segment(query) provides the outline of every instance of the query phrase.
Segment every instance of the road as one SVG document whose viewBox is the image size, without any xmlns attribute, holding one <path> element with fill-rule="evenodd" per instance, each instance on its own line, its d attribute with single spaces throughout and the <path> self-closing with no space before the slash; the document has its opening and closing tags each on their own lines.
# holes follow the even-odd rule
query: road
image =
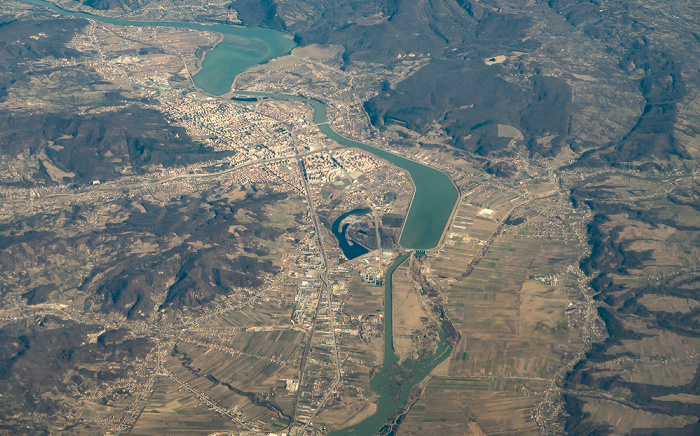
<svg viewBox="0 0 700 436">
<path fill-rule="evenodd" d="M 295 132 L 292 130 L 292 144 L 297 153 L 296 157 L 302 177 L 305 195 L 308 203 L 309 213 L 311 217 L 317 237 L 320 251 L 323 261 L 323 269 L 320 275 L 322 283 L 320 294 L 316 311 L 316 317 L 322 308 L 324 299 L 328 310 L 329 324 L 332 342 L 335 371 L 335 377 L 331 385 L 313 413 L 312 417 L 316 416 L 319 411 L 330 397 L 335 391 L 340 382 L 341 376 L 341 370 L 337 345 L 335 321 L 335 315 L 332 308 L 332 299 L 331 290 L 328 284 L 329 263 L 323 239 L 322 228 L 315 209 L 313 203 L 303 162 L 303 158 L 311 152 L 299 154 Z M 316 322 L 314 320 L 305 350 L 300 369 L 300 387 L 303 386 L 304 373 L 307 360 L 306 356 L 310 348 L 316 326 Z M 308 422 L 302 428 L 299 434 L 306 434 L 308 429 Z M 297 416 L 297 402 L 295 406 L 294 416 Z"/>
</svg>

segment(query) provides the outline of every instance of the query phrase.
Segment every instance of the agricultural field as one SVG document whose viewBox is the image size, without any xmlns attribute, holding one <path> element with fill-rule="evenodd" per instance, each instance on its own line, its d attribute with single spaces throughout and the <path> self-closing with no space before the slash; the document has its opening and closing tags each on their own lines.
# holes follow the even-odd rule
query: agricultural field
<svg viewBox="0 0 700 436">
<path fill-rule="evenodd" d="M 336 325 L 336 339 L 338 347 L 338 359 L 341 365 L 342 379 L 336 394 L 332 396 L 314 419 L 315 423 L 328 428 L 343 428 L 358 422 L 374 412 L 374 393 L 370 387 L 370 376 L 381 364 L 383 356 L 383 304 L 384 288 L 373 283 L 364 282 L 355 269 L 346 273 L 339 272 L 331 275 L 335 290 L 332 296 L 339 309 L 335 319 Z M 330 335 L 322 333 L 327 330 L 328 318 L 319 315 L 316 322 L 316 334 L 312 344 L 307 371 L 311 368 L 309 380 L 311 393 L 320 398 L 324 393 L 323 380 L 333 380 L 335 370 L 321 363 L 329 360 L 329 343 Z M 300 404 L 307 414 L 313 410 L 314 397 L 300 400 Z M 307 409 L 303 408 L 306 401 Z"/>
<path fill-rule="evenodd" d="M 171 378 L 197 395 L 201 400 L 205 400 L 233 414 L 243 422 L 258 424 L 271 431 L 288 425 L 293 404 L 293 393 L 286 390 L 288 379 L 299 379 L 299 368 L 276 358 L 276 353 L 285 358 L 287 348 L 299 347 L 303 334 L 285 334 L 285 332 L 261 332 L 239 338 L 235 341 L 228 342 L 230 346 L 220 345 L 200 345 L 193 341 L 182 340 L 177 343 L 165 361 L 165 368 Z M 254 350 L 270 350 L 267 356 L 250 352 L 250 346 L 262 346 Z"/>
<path fill-rule="evenodd" d="M 523 393 L 518 387 L 518 381 L 510 381 L 495 386 L 491 380 L 445 377 L 435 377 L 428 385 L 419 401 L 415 404 L 411 411 L 403 422 L 398 434 L 403 435 L 446 434 L 468 434 L 467 426 L 473 435 L 479 435 L 478 430 L 490 435 L 530 434 L 535 435 L 539 434 L 537 424 L 532 421 L 527 410 L 532 408 L 537 399 Z M 478 422 L 469 422 L 478 416 Z"/>
<path fill-rule="evenodd" d="M 436 322 L 432 319 L 432 315 L 426 308 L 426 303 L 420 291 L 420 285 L 411 277 L 411 260 L 395 270 L 392 281 L 393 339 L 394 350 L 401 361 L 420 358 L 420 357 L 434 354 L 437 346 L 438 339 Z"/>
<path fill-rule="evenodd" d="M 199 398 L 188 390 L 184 388 L 178 383 L 167 378 L 161 378 L 155 383 L 152 394 L 143 411 L 140 418 L 131 432 L 132 435 L 150 435 L 156 432 L 165 432 L 176 435 L 200 434 L 204 435 L 219 432 L 230 432 L 236 430 L 237 426 L 227 417 L 221 415 L 212 410 Z"/>
<path fill-rule="evenodd" d="M 320 436 L 361 423 L 354 435 L 699 435 L 700 427 L 700 43 L 697 1 L 529 0 L 387 1 L 247 0 L 0 0 L 0 434 L 139 435 L 253 435 Z M 399 244 L 409 210 L 449 213 L 448 189 L 430 189 L 418 172 L 406 172 L 341 136 L 443 171 L 460 195 L 447 227 L 427 219 L 416 233 L 443 234 L 438 246 L 410 253 Z M 446 200 L 432 211 L 421 200 L 423 188 Z M 389 264 L 394 285 L 390 296 L 383 287 Z M 259 61 L 239 75 L 234 69 Z M 209 78 L 225 79 L 211 88 Z"/>
<path fill-rule="evenodd" d="M 484 187 L 463 197 L 445 237 L 445 245 L 424 267 L 439 277 L 438 285 L 444 290 L 446 313 L 460 337 L 449 359 L 435 370 L 420 399 L 410 411 L 401 427 L 400 434 L 419 434 L 460 431 L 456 416 L 479 417 L 472 425 L 478 426 L 487 434 L 537 434 L 539 427 L 534 414 L 556 377 L 560 376 L 570 350 L 569 321 L 572 302 L 582 298 L 576 287 L 577 276 L 569 272 L 570 266 L 577 264 L 581 248 L 577 234 L 581 229 L 582 218 L 575 213 L 565 198 L 550 195 L 545 188 L 540 197 L 524 199 L 506 191 Z M 548 232 L 542 230 L 560 227 Z"/>
</svg>

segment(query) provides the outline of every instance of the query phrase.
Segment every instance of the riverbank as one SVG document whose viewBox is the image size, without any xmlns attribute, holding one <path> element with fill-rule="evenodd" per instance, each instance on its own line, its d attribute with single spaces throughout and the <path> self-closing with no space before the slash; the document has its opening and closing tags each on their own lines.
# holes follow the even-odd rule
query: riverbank
<svg viewBox="0 0 700 436">
<path fill-rule="evenodd" d="M 220 42 L 207 52 L 198 71 L 194 73 L 190 72 L 194 85 L 206 92 L 213 95 L 223 95 L 230 91 L 235 78 L 245 70 L 274 58 L 289 53 L 296 45 L 288 34 L 275 30 L 256 27 L 249 27 L 221 24 L 206 24 L 191 22 L 160 22 L 128 20 L 96 15 L 79 11 L 66 10 L 46 0 L 21 0 L 27 3 L 43 6 L 54 12 L 64 15 L 78 17 L 121 26 L 185 28 L 200 31 L 218 33 L 222 35 Z"/>
<path fill-rule="evenodd" d="M 255 92 L 236 91 L 233 95 L 265 97 L 306 102 L 313 107 L 313 121 L 324 135 L 342 146 L 361 149 L 408 172 L 414 186 L 414 192 L 407 216 L 404 223 L 399 242 L 401 246 L 408 249 L 425 250 L 435 248 L 441 240 L 459 197 L 459 192 L 450 178 L 442 172 L 436 169 L 385 150 L 380 149 L 345 137 L 334 131 L 326 121 L 326 107 L 324 103 L 318 100 L 292 95 Z"/>
<path fill-rule="evenodd" d="M 370 385 L 373 391 L 378 394 L 377 410 L 374 414 L 355 425 L 332 432 L 331 436 L 375 435 L 408 403 L 410 393 L 413 387 L 425 379 L 434 368 L 445 360 L 450 354 L 452 347 L 443 328 L 439 328 L 439 343 L 435 354 L 421 359 L 408 362 L 401 366 L 398 365 L 399 357 L 394 353 L 393 340 L 393 305 L 392 298 L 393 274 L 413 253 L 409 252 L 396 259 L 388 268 L 385 277 L 384 316 L 384 356 L 381 370 L 370 380 Z"/>
</svg>

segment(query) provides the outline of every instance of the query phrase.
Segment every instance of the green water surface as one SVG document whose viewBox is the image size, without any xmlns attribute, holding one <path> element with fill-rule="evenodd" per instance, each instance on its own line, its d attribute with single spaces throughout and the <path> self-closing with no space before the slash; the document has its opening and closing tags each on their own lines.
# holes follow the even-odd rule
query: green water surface
<svg viewBox="0 0 700 436">
<path fill-rule="evenodd" d="M 134 21 L 94 15 L 88 13 L 65 10 L 46 0 L 22 0 L 26 2 L 44 6 L 55 12 L 65 15 L 79 17 L 122 26 L 185 28 L 219 33 L 223 35 L 223 40 L 206 54 L 200 71 L 193 76 L 193 82 L 200 89 L 214 95 L 221 95 L 230 91 L 232 83 L 237 75 L 249 68 L 276 57 L 289 53 L 296 43 L 285 33 L 269 29 L 257 28 L 219 24 L 207 24 L 184 22 L 162 22 Z"/>
<path fill-rule="evenodd" d="M 403 247 L 421 250 L 434 248 L 439 242 L 458 198 L 458 191 L 448 176 L 438 170 L 392 153 L 346 138 L 336 133 L 326 122 L 326 107 L 322 102 L 297 96 L 240 92 L 240 94 L 304 101 L 312 105 L 314 111 L 313 120 L 324 135 L 344 146 L 362 149 L 407 171 L 412 179 L 415 189 L 414 197 L 399 241 Z M 86 18 L 118 25 L 187 28 L 221 33 L 225 37 L 214 49 L 207 53 L 201 69 L 193 78 L 194 84 L 201 89 L 212 94 L 221 95 L 230 91 L 234 78 L 248 68 L 289 52 L 295 45 L 284 33 L 266 29 L 221 25 L 207 25 L 195 23 L 130 21 L 65 10 L 45 0 L 23 0 L 31 3 L 45 6 L 53 11 L 61 14 Z M 439 329 L 440 340 L 435 354 L 416 361 L 407 362 L 400 366 L 393 348 L 392 299 L 392 274 L 411 254 L 401 255 L 389 268 L 385 280 L 385 308 L 384 325 L 385 349 L 382 369 L 371 379 L 371 387 L 379 396 L 377 412 L 356 425 L 331 433 L 335 436 L 346 435 L 367 435 L 376 434 L 399 408 L 407 403 L 410 390 L 430 373 L 435 367 L 450 355 L 451 346 L 443 329 Z"/>
<path fill-rule="evenodd" d="M 407 403 L 410 390 L 427 376 L 434 368 L 448 357 L 451 351 L 451 346 L 443 329 L 439 329 L 439 343 L 435 354 L 416 361 L 410 361 L 401 366 L 397 365 L 399 360 L 393 349 L 393 318 L 392 295 L 392 276 L 395 270 L 409 258 L 410 252 L 399 257 L 388 269 L 385 278 L 384 321 L 384 357 L 381 370 L 372 378 L 370 385 L 373 391 L 379 395 L 377 410 L 374 414 L 357 424 L 331 433 L 330 436 L 367 435 L 376 435 L 399 408 Z"/>
<path fill-rule="evenodd" d="M 65 10 L 45 0 L 23 0 L 30 3 L 42 5 L 57 13 L 96 20 L 117 25 L 185 28 L 222 33 L 225 37 L 217 46 L 206 54 L 201 70 L 193 77 L 194 84 L 201 89 L 212 94 L 221 95 L 229 92 L 236 76 L 248 68 L 289 52 L 294 46 L 294 42 L 284 33 L 268 29 L 243 27 L 219 24 L 207 25 L 199 23 L 135 21 L 93 15 L 88 13 Z M 302 100 L 314 107 L 313 119 L 323 134 L 342 145 L 362 149 L 407 171 L 412 179 L 416 190 L 400 238 L 400 245 L 406 248 L 423 250 L 433 248 L 438 244 L 458 198 L 458 191 L 447 175 L 433 168 L 388 152 L 344 137 L 335 132 L 326 122 L 326 107 L 321 101 L 296 96 L 255 93 L 240 93 L 246 95 L 266 95 L 274 98 Z"/>
<path fill-rule="evenodd" d="M 415 187 L 415 193 L 401 235 L 399 243 L 402 247 L 420 250 L 430 249 L 437 246 L 447 225 L 459 195 L 457 188 L 448 176 L 439 170 L 400 156 L 396 154 L 349 139 L 340 135 L 333 130 L 326 121 L 326 109 L 325 104 L 317 100 L 291 95 L 236 91 L 236 93 L 245 96 L 257 96 L 291 100 L 303 101 L 313 106 L 313 121 L 324 135 L 343 146 L 362 149 L 408 172 Z"/>
</svg>

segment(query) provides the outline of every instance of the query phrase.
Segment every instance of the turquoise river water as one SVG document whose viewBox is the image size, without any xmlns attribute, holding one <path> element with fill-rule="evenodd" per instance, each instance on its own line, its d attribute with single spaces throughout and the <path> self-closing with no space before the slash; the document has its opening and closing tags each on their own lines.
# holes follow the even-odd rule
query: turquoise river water
<svg viewBox="0 0 700 436">
<path fill-rule="evenodd" d="M 193 76 L 193 81 L 196 86 L 209 93 L 216 95 L 221 95 L 230 91 L 235 77 L 247 69 L 271 59 L 289 53 L 295 44 L 288 34 L 278 31 L 268 29 L 219 24 L 207 24 L 184 22 L 164 22 L 134 21 L 93 15 L 88 13 L 65 10 L 46 0 L 22 0 L 26 2 L 44 6 L 55 12 L 65 15 L 86 18 L 107 23 L 124 26 L 155 27 L 184 28 L 218 33 L 223 35 L 223 40 L 211 50 L 207 52 L 200 71 Z"/>
<path fill-rule="evenodd" d="M 434 248 L 439 242 L 458 198 L 458 191 L 447 175 L 433 168 L 388 152 L 344 137 L 333 130 L 326 121 L 326 105 L 318 100 L 297 96 L 240 92 L 241 95 L 252 95 L 272 98 L 305 101 L 314 108 L 313 120 L 324 135 L 344 146 L 362 149 L 407 171 L 415 187 L 414 196 L 401 234 L 400 245 L 406 248 L 420 250 Z M 117 25 L 186 28 L 220 33 L 224 38 L 215 48 L 207 53 L 201 69 L 193 78 L 194 85 L 211 94 L 220 95 L 229 92 L 236 75 L 253 66 L 289 52 L 294 46 L 293 41 L 284 33 L 266 29 L 217 24 L 211 25 L 195 23 L 130 21 L 65 10 L 45 0 L 23 0 L 30 3 L 42 5 L 60 14 L 92 19 Z M 384 356 L 382 368 L 371 380 L 371 387 L 380 396 L 376 413 L 356 425 L 333 432 L 332 436 L 351 435 L 369 435 L 378 433 L 394 413 L 407 402 L 410 390 L 427 376 L 435 367 L 449 356 L 451 347 L 444 331 L 439 329 L 440 340 L 435 355 L 399 365 L 393 346 L 392 297 L 392 274 L 412 253 L 407 253 L 398 258 L 388 269 L 385 279 L 384 324 Z"/>
<path fill-rule="evenodd" d="M 326 121 L 326 105 L 320 101 L 299 96 L 291 95 L 236 91 L 240 96 L 253 96 L 302 101 L 310 104 L 313 108 L 313 121 L 324 135 L 341 145 L 347 147 L 359 148 L 389 162 L 394 165 L 407 171 L 413 182 L 415 190 L 412 202 L 404 224 L 399 243 L 404 248 L 420 250 L 430 249 L 437 246 L 447 225 L 458 198 L 459 194 L 457 189 L 449 177 L 439 170 L 381 149 L 347 138 L 335 132 Z"/>
<path fill-rule="evenodd" d="M 425 378 L 432 370 L 449 356 L 452 348 L 443 329 L 439 328 L 439 336 L 440 340 L 435 354 L 421 359 L 398 365 L 399 357 L 394 353 L 393 338 L 392 277 L 395 270 L 409 258 L 412 253 L 406 253 L 398 258 L 389 268 L 386 273 L 385 280 L 384 317 L 384 357 L 382 366 L 379 372 L 373 376 L 370 382 L 371 389 L 379 395 L 377 409 L 374 414 L 357 424 L 331 433 L 330 436 L 361 436 L 377 434 L 387 422 L 401 407 L 407 403 L 411 389 Z"/>
</svg>

